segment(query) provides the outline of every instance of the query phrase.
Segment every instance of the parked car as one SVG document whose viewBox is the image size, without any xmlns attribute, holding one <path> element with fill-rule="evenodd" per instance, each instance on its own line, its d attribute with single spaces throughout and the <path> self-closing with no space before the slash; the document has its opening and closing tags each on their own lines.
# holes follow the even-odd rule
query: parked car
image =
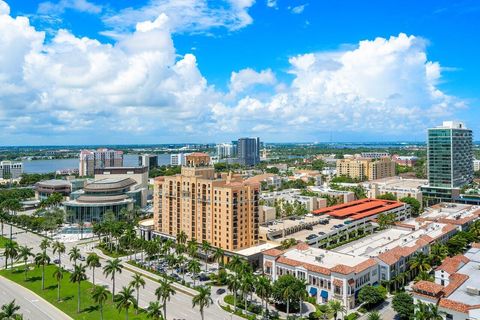
<svg viewBox="0 0 480 320">
<path fill-rule="evenodd" d="M 80 256 L 79 258 L 80 262 L 81 260 L 82 262 L 86 260 L 87 259 L 83 256 Z"/>
<path fill-rule="evenodd" d="M 59 264 L 60 262 L 61 261 L 57 258 L 58 259 L 54 259 L 53 262 L 55 264 Z"/>
<path fill-rule="evenodd" d="M 222 288 L 220 288 L 216 290 L 216 294 L 220 295 L 226 292 L 226 290 Z"/>
</svg>

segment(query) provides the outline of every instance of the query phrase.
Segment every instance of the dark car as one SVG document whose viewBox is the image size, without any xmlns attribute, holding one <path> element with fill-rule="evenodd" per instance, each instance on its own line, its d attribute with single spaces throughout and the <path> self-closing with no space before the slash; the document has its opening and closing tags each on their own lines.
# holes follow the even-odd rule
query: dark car
<svg viewBox="0 0 480 320">
<path fill-rule="evenodd" d="M 55 264 L 59 264 L 60 262 L 61 261 L 57 258 L 58 259 L 54 259 L 53 262 Z"/>
<path fill-rule="evenodd" d="M 84 261 L 87 259 L 83 256 L 80 256 L 79 259 L 80 261 Z"/>
<path fill-rule="evenodd" d="M 325 235 L 325 232 L 318 232 L 318 233 L 320 236 Z"/>
<path fill-rule="evenodd" d="M 218 288 L 220 289 L 217 289 L 216 293 L 219 295 L 220 295 L 226 292 L 226 290 L 222 288 Z"/>
</svg>

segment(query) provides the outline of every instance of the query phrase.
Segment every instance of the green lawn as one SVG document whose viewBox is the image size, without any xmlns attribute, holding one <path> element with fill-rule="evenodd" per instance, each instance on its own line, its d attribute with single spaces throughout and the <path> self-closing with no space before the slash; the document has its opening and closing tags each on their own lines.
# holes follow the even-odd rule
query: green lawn
<svg viewBox="0 0 480 320">
<path fill-rule="evenodd" d="M 5 277 L 29 289 L 39 295 L 74 319 L 83 320 L 100 320 L 100 313 L 98 307 L 91 298 L 92 283 L 85 281 L 81 283 L 81 313 L 77 313 L 77 300 L 78 284 L 69 282 L 70 275 L 66 270 L 61 285 L 61 290 L 60 294 L 63 301 L 57 303 L 57 283 L 52 276 L 56 266 L 50 265 L 45 267 L 45 290 L 41 291 L 41 268 L 36 268 L 28 272 L 28 281 L 24 280 L 24 271 L 23 267 L 19 267 L 12 270 L 1 270 L 0 275 Z M 118 312 L 111 300 L 110 294 L 104 306 L 104 320 L 117 319 L 125 319 L 125 311 Z M 142 320 L 146 319 L 145 314 L 141 313 L 136 316 L 132 307 L 129 317 L 130 320 Z"/>
<path fill-rule="evenodd" d="M 4 237 L 0 236 L 0 248 L 5 248 L 6 243 L 10 240 L 9 239 Z"/>
</svg>

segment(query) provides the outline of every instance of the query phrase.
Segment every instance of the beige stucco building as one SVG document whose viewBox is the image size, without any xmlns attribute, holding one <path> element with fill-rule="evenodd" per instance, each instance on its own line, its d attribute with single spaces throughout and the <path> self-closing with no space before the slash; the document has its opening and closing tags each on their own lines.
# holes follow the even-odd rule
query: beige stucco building
<svg viewBox="0 0 480 320">
<path fill-rule="evenodd" d="M 388 177 L 395 176 L 395 162 L 388 158 L 375 159 L 365 158 L 348 158 L 346 159 L 341 159 L 337 160 L 337 176 L 347 176 L 351 178 L 361 180 L 359 181 L 380 179 Z"/>
<path fill-rule="evenodd" d="M 155 230 L 164 234 L 175 236 L 183 230 L 189 239 L 195 239 L 199 242 L 206 240 L 213 246 L 222 248 L 226 250 L 235 250 L 248 247 L 258 243 L 258 232 L 259 214 L 258 203 L 260 184 L 247 182 L 239 176 L 230 174 L 216 174 L 213 167 L 209 166 L 210 160 L 208 155 L 201 153 L 194 153 L 186 156 L 186 165 L 182 167 L 182 173 L 174 176 L 156 177 L 154 184 L 154 222 Z"/>
</svg>

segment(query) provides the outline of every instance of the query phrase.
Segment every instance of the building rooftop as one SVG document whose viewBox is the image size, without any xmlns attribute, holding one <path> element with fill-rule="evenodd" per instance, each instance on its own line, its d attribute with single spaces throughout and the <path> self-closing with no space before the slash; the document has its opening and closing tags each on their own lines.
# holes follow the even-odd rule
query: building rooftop
<svg viewBox="0 0 480 320">
<path fill-rule="evenodd" d="M 279 247 L 279 243 L 270 242 L 266 242 L 261 244 L 260 244 L 236 251 L 235 252 L 236 254 L 244 256 L 250 256 L 264 252 L 264 251 L 274 249 Z"/>
<path fill-rule="evenodd" d="M 333 217 L 340 218 L 351 218 L 352 220 L 356 220 L 375 215 L 399 207 L 404 206 L 402 202 L 386 200 L 374 199 L 362 199 L 338 205 L 328 207 L 312 211 L 313 214 L 318 215 L 326 214 Z"/>
<path fill-rule="evenodd" d="M 70 186 L 70 182 L 66 180 L 56 179 L 52 179 L 50 180 L 46 180 L 38 182 L 37 185 L 46 186 Z"/>
<path fill-rule="evenodd" d="M 106 178 L 104 179 L 96 180 L 93 182 L 86 185 L 84 189 L 87 192 L 92 192 L 109 191 L 126 188 L 136 184 L 136 181 L 131 178 Z"/>
</svg>

